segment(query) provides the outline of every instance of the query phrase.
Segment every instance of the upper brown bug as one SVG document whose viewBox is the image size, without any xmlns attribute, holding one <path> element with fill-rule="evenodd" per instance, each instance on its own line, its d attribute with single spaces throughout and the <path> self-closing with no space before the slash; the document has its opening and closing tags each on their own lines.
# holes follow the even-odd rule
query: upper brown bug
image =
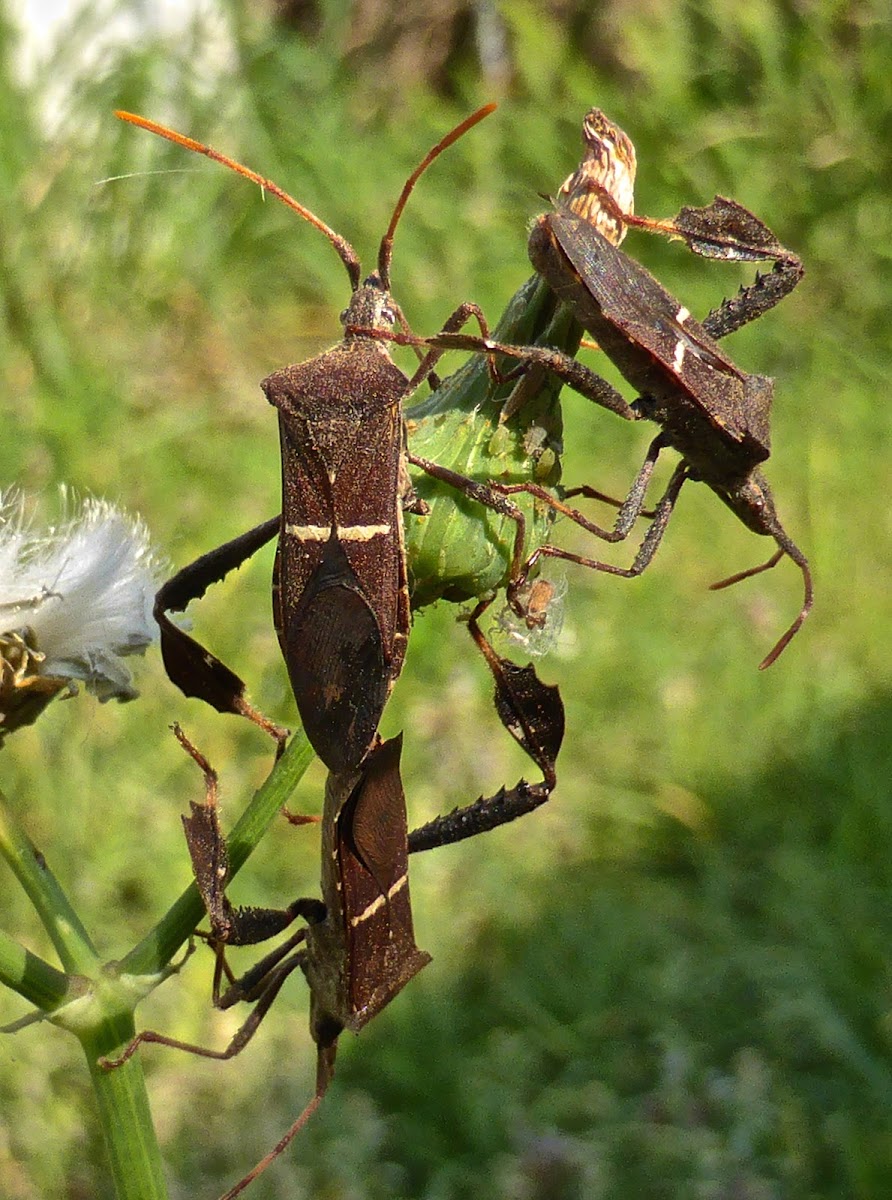
<svg viewBox="0 0 892 1200">
<path fill-rule="evenodd" d="M 715 341 L 759 316 L 796 286 L 803 273 L 800 260 L 777 241 L 765 225 L 737 203 L 718 196 L 706 209 L 684 208 L 672 222 L 631 216 L 631 192 L 625 182 L 636 167 L 631 141 L 596 109 L 586 119 L 585 131 L 590 145 L 584 168 L 569 178 L 560 191 L 556 211 L 539 218 L 528 243 L 534 266 L 640 394 L 635 410 L 662 426 L 642 469 L 648 479 L 661 449 L 669 445 L 684 456 L 658 508 L 658 526 L 663 529 L 684 479 L 703 480 L 753 532 L 772 537 L 780 549 L 764 564 L 713 585 L 721 588 L 775 565 L 786 554 L 803 572 L 805 595 L 800 614 L 759 666 L 770 666 L 799 629 L 812 607 L 813 593 L 809 563 L 781 525 L 767 481 L 758 467 L 769 456 L 772 379 L 745 373 L 728 358 Z M 624 226 L 631 224 L 684 239 L 698 254 L 735 260 L 775 262 L 776 269 L 706 318 L 702 325 L 640 265 L 616 247 Z M 652 530 L 630 573 L 637 574 L 647 565 L 659 542 Z M 628 523 L 639 512 L 645 491 L 639 477 L 630 506 L 621 515 Z"/>
<path fill-rule="evenodd" d="M 685 479 L 701 480 L 709 485 L 749 529 L 774 539 L 779 548 L 767 562 L 712 585 L 721 588 L 768 569 L 787 555 L 801 568 L 805 596 L 799 614 L 759 666 L 771 666 L 801 626 L 813 604 L 813 585 L 808 561 L 781 525 L 768 484 L 758 467 L 769 455 L 773 380 L 738 369 L 716 341 L 769 310 L 793 289 L 804 272 L 799 258 L 779 243 L 767 226 L 737 202 L 718 196 L 705 208 L 683 208 L 673 220 L 660 221 L 631 214 L 636 157 L 632 142 L 598 108 L 586 115 L 583 132 L 587 155 L 560 188 L 555 210 L 537 219 L 529 239 L 530 258 L 539 273 L 641 396 L 631 408 L 619 392 L 594 372 L 556 352 L 507 344 L 450 331 L 421 341 L 433 348 L 431 362 L 443 349 L 462 349 L 507 356 L 551 369 L 583 395 L 623 417 L 651 419 L 662 425 L 611 531 L 604 529 L 532 483 L 505 485 L 502 492 L 530 492 L 602 539 L 613 543 L 626 538 L 643 510 L 648 483 L 661 450 L 670 445 L 683 455 L 631 567 L 622 568 L 547 545 L 534 550 L 509 587 L 509 599 L 522 588 L 533 565 L 546 554 L 624 577 L 638 576 L 653 559 Z M 733 261 L 772 262 L 775 267 L 709 315 L 701 324 L 639 264 L 617 247 L 629 225 L 684 240 L 697 255 Z M 563 493 L 604 497 L 585 486 Z M 390 333 L 391 339 L 417 345 L 420 340 Z"/>
</svg>

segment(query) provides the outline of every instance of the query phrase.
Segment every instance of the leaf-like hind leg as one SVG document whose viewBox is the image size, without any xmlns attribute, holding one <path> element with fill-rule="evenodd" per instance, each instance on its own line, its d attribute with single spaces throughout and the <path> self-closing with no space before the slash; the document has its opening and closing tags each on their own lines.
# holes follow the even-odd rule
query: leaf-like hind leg
<svg viewBox="0 0 892 1200">
<path fill-rule="evenodd" d="M 192 600 L 200 599 L 208 588 L 244 562 L 278 533 L 281 518 L 277 516 L 203 555 L 179 571 L 160 588 L 155 598 L 154 615 L 159 626 L 163 661 L 169 678 L 186 696 L 201 699 L 219 712 L 237 714 L 248 718 L 277 742 L 277 755 L 283 751 L 289 732 L 263 716 L 247 699 L 245 684 L 238 675 L 170 620 L 168 612 L 183 611 Z"/>
</svg>

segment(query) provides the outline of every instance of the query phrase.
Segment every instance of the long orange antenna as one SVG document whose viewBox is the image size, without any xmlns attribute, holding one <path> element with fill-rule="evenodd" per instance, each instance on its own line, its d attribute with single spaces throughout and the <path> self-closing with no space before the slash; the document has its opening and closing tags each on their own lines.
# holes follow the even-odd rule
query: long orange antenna
<svg viewBox="0 0 892 1200">
<path fill-rule="evenodd" d="M 394 233 L 407 201 L 419 177 L 435 159 L 465 133 L 493 112 L 498 104 L 491 103 L 482 107 L 465 119 L 432 148 L 408 178 L 395 207 L 390 223 L 381 243 L 378 258 L 378 273 L 384 287 L 390 291 L 390 269 L 392 254 Z"/>
<path fill-rule="evenodd" d="M 191 151 L 204 155 L 241 175 L 278 199 L 325 235 L 334 247 L 346 268 L 351 282 L 351 288 L 355 291 L 360 282 L 361 266 L 357 254 L 350 244 L 308 209 L 297 201 L 272 181 L 264 177 L 242 164 L 207 145 L 144 117 L 121 110 L 116 110 L 114 115 L 125 121 L 164 138 Z"/>
</svg>

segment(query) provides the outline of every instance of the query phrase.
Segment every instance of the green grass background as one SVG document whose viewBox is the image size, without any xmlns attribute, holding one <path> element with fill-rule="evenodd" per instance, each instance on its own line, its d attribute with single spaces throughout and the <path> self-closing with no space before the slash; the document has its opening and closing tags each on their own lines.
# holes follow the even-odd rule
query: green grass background
<svg viewBox="0 0 892 1200">
<path fill-rule="evenodd" d="M 403 178 L 430 144 L 478 103 L 499 98 L 500 111 L 450 151 L 422 181 L 397 235 L 393 285 L 415 329 L 433 332 L 461 299 L 476 299 L 494 317 L 527 274 L 525 225 L 578 160 L 580 118 L 596 102 L 626 129 L 639 149 L 638 211 L 660 216 L 729 193 L 754 210 L 806 261 L 806 281 L 780 309 L 732 339 L 737 360 L 778 378 L 771 477 L 785 524 L 815 566 L 815 614 L 772 671 L 755 667 L 800 605 L 800 576 L 789 563 L 724 594 L 705 587 L 768 553 L 704 488 L 688 486 L 656 563 L 637 583 L 572 570 L 564 640 L 540 671 L 561 686 L 569 718 L 557 793 L 543 812 L 487 837 L 413 861 L 417 936 L 435 961 L 358 1040 L 344 1037 L 335 1084 L 318 1118 L 251 1193 L 257 1199 L 375 1200 L 881 1197 L 892 1178 L 892 1035 L 889 970 L 892 735 L 889 652 L 889 310 L 892 231 L 892 35 L 884 2 L 691 1 L 659 4 L 493 4 L 507 37 L 504 55 L 483 68 L 467 13 L 451 22 L 420 5 L 382 17 L 373 4 L 318 4 L 309 23 L 277 21 L 261 6 L 214 7 L 183 36 L 95 53 L 103 18 L 74 16 L 53 57 L 27 86 L 14 70 L 12 28 L 0 23 L 0 384 L 3 390 L 0 484 L 51 493 L 60 480 L 140 511 L 170 562 L 179 564 L 277 510 L 276 423 L 256 384 L 266 373 L 332 343 L 347 293 L 344 271 L 322 238 L 239 179 L 113 120 L 113 107 L 133 108 L 212 142 L 280 182 L 355 243 L 369 264 Z M 153 653 L 138 668 L 143 697 L 128 707 L 59 702 L 4 749 L 0 782 L 110 959 L 143 934 L 190 877 L 179 819 L 202 782 L 165 728 L 178 718 L 219 769 L 229 818 L 267 771 L 270 748 L 257 733 L 179 697 Z M 214 1197 L 271 1146 L 310 1094 L 314 1066 L 302 979 L 294 977 L 250 1049 L 234 1064 L 207 1063 L 150 1048 L 150 1088 L 174 1196 Z M 527 768 L 492 714 L 487 674 L 448 604 L 419 616 L 383 729 L 405 731 L 404 779 L 414 822 L 517 778 Z M 39 1025 L 0 1042 L 0 1194 L 10 1199 L 108 1197 L 86 1075 L 75 1042 Z M 269 623 L 269 552 L 202 602 L 195 628 L 247 678 L 258 705 L 287 722 L 296 719 Z M 572 396 L 566 401 L 566 478 L 624 494 L 649 437 Z M 317 889 L 316 835 L 281 824 L 239 878 L 235 899 L 276 903 Z M 237 1019 L 209 1011 L 210 959 L 202 953 L 140 1009 L 141 1023 L 223 1046 Z M 737 288 L 736 270 L 632 234 L 626 245 L 698 314 Z M 4 928 L 43 954 L 50 950 L 10 875 L 0 875 Z M 233 49 L 221 72 L 208 63 L 209 29 L 223 24 Z M 324 773 L 314 765 L 294 806 L 317 810 Z M 21 1015 L 21 1002 L 1 997 L 0 1020 Z"/>
</svg>

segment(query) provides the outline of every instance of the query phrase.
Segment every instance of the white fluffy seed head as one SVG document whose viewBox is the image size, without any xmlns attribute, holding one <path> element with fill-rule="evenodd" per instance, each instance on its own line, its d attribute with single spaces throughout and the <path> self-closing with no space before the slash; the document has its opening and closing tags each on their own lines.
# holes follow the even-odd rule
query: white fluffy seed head
<svg viewBox="0 0 892 1200">
<path fill-rule="evenodd" d="M 137 695 L 123 658 L 143 651 L 158 636 L 151 609 L 161 565 L 152 552 L 146 526 L 105 501 L 89 498 L 79 502 L 64 490 L 60 523 L 40 529 L 27 512 L 24 498 L 16 492 L 0 496 L 0 718 L 7 730 L 14 726 L 13 709 L 26 703 L 28 689 L 50 696 L 66 687 L 71 692 L 80 681 L 101 700 L 127 700 Z"/>
</svg>

